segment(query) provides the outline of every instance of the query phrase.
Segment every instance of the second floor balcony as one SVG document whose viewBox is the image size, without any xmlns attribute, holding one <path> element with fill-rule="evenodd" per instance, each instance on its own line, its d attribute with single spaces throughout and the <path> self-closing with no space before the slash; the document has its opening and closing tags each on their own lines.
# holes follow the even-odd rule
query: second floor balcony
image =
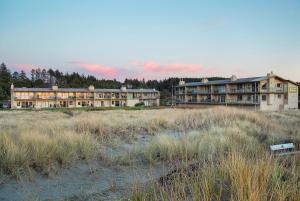
<svg viewBox="0 0 300 201">
<path fill-rule="evenodd" d="M 212 92 L 210 90 L 198 89 L 193 89 L 191 90 L 187 90 L 187 94 L 209 94 Z"/>
</svg>

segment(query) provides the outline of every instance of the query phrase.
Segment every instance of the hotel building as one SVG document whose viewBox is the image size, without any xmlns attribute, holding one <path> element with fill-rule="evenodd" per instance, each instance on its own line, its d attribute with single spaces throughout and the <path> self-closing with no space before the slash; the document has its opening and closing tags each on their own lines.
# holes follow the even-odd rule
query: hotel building
<svg viewBox="0 0 300 201">
<path fill-rule="evenodd" d="M 87 88 L 58 88 L 58 86 L 54 86 L 51 88 L 15 88 L 12 84 L 11 89 L 11 109 L 32 108 L 70 108 L 93 107 L 118 107 L 127 106 L 132 107 L 139 103 L 144 103 L 145 106 L 159 106 L 159 102 L 160 94 L 158 90 L 152 89 L 128 89 L 124 87 L 120 89 L 95 89 L 93 85 Z"/>
<path fill-rule="evenodd" d="M 225 105 L 246 106 L 256 108 L 262 110 L 277 110 L 298 109 L 298 85 L 294 82 L 285 79 L 276 75 L 271 72 L 267 74 L 267 76 L 244 78 L 239 79 L 235 76 L 232 76 L 231 79 L 211 81 L 204 79 L 200 82 L 186 83 L 184 81 L 180 81 L 179 85 L 175 87 L 176 103 L 180 105 L 194 104 L 195 105 Z"/>
</svg>

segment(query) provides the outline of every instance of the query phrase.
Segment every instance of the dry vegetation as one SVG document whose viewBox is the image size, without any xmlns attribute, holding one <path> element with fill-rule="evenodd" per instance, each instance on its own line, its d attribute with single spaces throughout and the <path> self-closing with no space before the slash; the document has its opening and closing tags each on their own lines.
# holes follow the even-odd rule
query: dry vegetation
<svg viewBox="0 0 300 201">
<path fill-rule="evenodd" d="M 136 153 L 152 163 L 161 160 L 168 161 L 177 165 L 173 171 L 146 189 L 136 188 L 129 200 L 227 200 L 248 201 L 267 200 L 300 200 L 300 177 L 299 156 L 290 156 L 283 158 L 275 157 L 269 153 L 269 144 L 284 142 L 294 142 L 299 148 L 300 132 L 300 113 L 296 111 L 281 113 L 266 113 L 224 108 L 217 108 L 212 110 L 190 111 L 177 118 L 175 123 L 184 131 L 179 137 L 164 134 L 155 136 L 148 146 Z"/>
<path fill-rule="evenodd" d="M 300 141 L 300 112 L 296 111 L 279 113 L 275 112 L 267 113 L 221 107 L 211 109 L 194 110 L 172 109 L 132 111 L 105 111 L 85 112 L 73 111 L 64 113 L 60 112 L 0 112 L 0 168 L 1 174 L 18 175 L 34 170 L 48 172 L 58 166 L 67 166 L 78 160 L 88 160 L 97 158 L 101 160 L 102 156 L 102 147 L 108 144 L 112 146 L 117 142 L 133 142 L 138 135 L 145 134 L 154 135 L 150 143 L 128 155 L 123 160 L 139 160 L 144 162 L 153 163 L 166 161 L 177 166 L 172 172 L 146 188 L 135 188 L 129 200 L 247 200 L 251 201 L 264 200 L 300 200 L 300 172 L 298 156 L 282 158 L 272 156 L 269 152 L 268 146 L 274 143 L 293 142 L 299 147 Z M 170 130 L 176 131 L 177 135 L 172 135 Z"/>
</svg>

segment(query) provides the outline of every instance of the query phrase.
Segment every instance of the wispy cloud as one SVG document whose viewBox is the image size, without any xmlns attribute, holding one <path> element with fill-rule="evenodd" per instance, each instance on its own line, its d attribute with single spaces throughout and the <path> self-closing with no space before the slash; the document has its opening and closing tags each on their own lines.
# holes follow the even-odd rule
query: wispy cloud
<svg viewBox="0 0 300 201">
<path fill-rule="evenodd" d="M 43 67 L 37 65 L 31 64 L 11 64 L 10 66 L 15 70 L 19 71 L 24 70 L 26 72 L 30 72 L 32 69 L 43 68 Z"/>
<path fill-rule="evenodd" d="M 94 74 L 103 76 L 112 78 L 117 76 L 120 74 L 120 70 L 118 68 L 111 66 L 109 66 L 101 64 L 94 64 L 77 61 L 71 61 L 70 64 L 75 65 L 75 66 L 80 68 L 83 70 L 87 71 L 88 73 L 92 73 Z"/>
<path fill-rule="evenodd" d="M 199 64 L 192 64 L 176 63 L 164 64 L 160 64 L 155 61 L 148 61 L 144 62 L 136 61 L 132 61 L 131 64 L 137 67 L 142 67 L 145 72 L 154 73 L 170 74 L 185 73 L 196 73 L 203 72 L 204 70 L 204 68 Z"/>
</svg>

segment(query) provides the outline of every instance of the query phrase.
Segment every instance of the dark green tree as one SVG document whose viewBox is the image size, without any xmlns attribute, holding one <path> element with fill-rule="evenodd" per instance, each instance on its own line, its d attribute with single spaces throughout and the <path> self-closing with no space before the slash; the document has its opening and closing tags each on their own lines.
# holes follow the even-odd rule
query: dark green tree
<svg viewBox="0 0 300 201">
<path fill-rule="evenodd" d="M 10 96 L 10 92 L 11 76 L 10 72 L 4 63 L 3 62 L 0 66 L 0 102 L 2 102 L 4 100 L 8 100 Z"/>
</svg>

